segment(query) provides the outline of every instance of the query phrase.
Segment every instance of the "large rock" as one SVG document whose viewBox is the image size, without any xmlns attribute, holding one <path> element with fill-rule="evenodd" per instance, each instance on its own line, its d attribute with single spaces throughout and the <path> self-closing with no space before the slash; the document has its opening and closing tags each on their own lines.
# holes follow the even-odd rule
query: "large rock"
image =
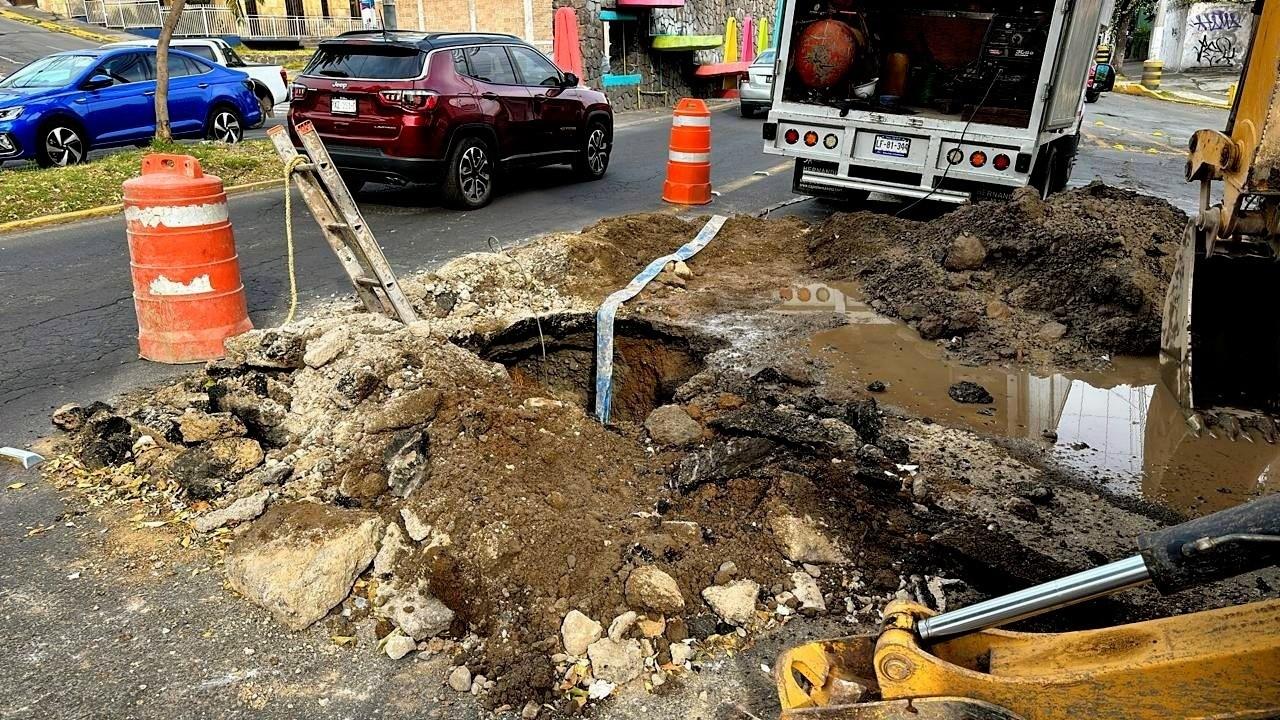
<svg viewBox="0 0 1280 720">
<path fill-rule="evenodd" d="M 368 416 L 365 421 L 365 430 L 370 433 L 402 429 L 429 422 L 434 419 L 442 400 L 442 393 L 434 388 L 420 388 L 391 399 L 385 402 L 380 409 Z"/>
<path fill-rule="evenodd" d="M 956 271 L 976 270 L 982 266 L 986 259 L 987 251 L 980 239 L 967 233 L 962 233 L 954 238 L 944 261 L 944 267 L 949 270 Z"/>
<path fill-rule="evenodd" d="M 413 586 L 402 589 L 391 583 L 379 585 L 376 600 L 375 614 L 389 620 L 404 633 L 415 640 L 422 640 L 446 632 L 453 622 L 454 612 L 428 592 L 426 581 L 420 581 Z"/>
<path fill-rule="evenodd" d="M 586 651 L 591 663 L 592 673 L 595 678 L 619 685 L 626 683 L 640 676 L 644 668 L 644 657 L 639 640 L 625 640 L 620 642 L 606 638 L 592 643 Z"/>
<path fill-rule="evenodd" d="M 677 583 L 670 575 L 654 566 L 642 566 L 631 571 L 626 580 L 624 590 L 626 602 L 633 608 L 655 611 L 664 614 L 675 614 L 684 610 L 685 602 Z"/>
<path fill-rule="evenodd" d="M 723 586 L 710 586 L 702 591 L 702 597 L 717 615 L 725 622 L 741 627 L 747 625 L 753 617 L 760 588 L 757 582 L 745 579 L 735 581 Z"/>
<path fill-rule="evenodd" d="M 815 523 L 808 519 L 787 515 L 780 515 L 770 518 L 770 526 L 779 549 L 785 557 L 795 563 L 836 564 L 847 562 L 847 558 L 837 545 L 820 531 Z"/>
<path fill-rule="evenodd" d="M 208 413 L 193 410 L 189 410 L 179 417 L 178 422 L 183 441 L 190 444 L 242 436 L 247 432 L 245 425 L 234 415 L 228 412 Z"/>
<path fill-rule="evenodd" d="M 587 651 L 588 646 L 600 639 L 603 631 L 602 625 L 575 609 L 566 614 L 561 626 L 561 636 L 564 647 L 566 653 L 573 656 L 583 656 Z"/>
<path fill-rule="evenodd" d="M 264 489 L 251 495 L 239 499 L 227 507 L 210 512 L 195 519 L 193 523 L 194 528 L 197 532 L 207 533 L 233 522 L 242 522 L 256 518 L 264 512 L 270 494 L 268 490 Z"/>
<path fill-rule="evenodd" d="M 228 361 L 261 368 L 286 369 L 296 369 L 304 366 L 303 359 L 306 347 L 306 340 L 303 335 L 285 330 L 270 329 L 266 330 L 253 330 L 227 339 L 224 343 Z"/>
<path fill-rule="evenodd" d="M 416 649 L 416 643 L 413 639 L 403 635 L 395 634 L 384 639 L 384 651 L 391 659 L 398 660 Z"/>
<path fill-rule="evenodd" d="M 970 404 L 989 404 L 994 402 L 992 395 L 982 386 L 974 382 L 965 380 L 952 384 L 948 389 L 948 394 L 955 402 Z"/>
<path fill-rule="evenodd" d="M 683 445 L 695 442 L 702 436 L 702 428 L 681 405 L 665 405 L 653 410 L 645 421 L 644 426 L 655 443 L 662 445 Z"/>
<path fill-rule="evenodd" d="M 392 493 L 401 498 L 407 497 L 423 483 L 430 475 L 430 444 L 428 434 L 417 430 L 404 430 L 394 434 L 384 453 L 384 461 L 387 472 L 387 484 Z"/>
<path fill-rule="evenodd" d="M 410 550 L 410 545 L 406 542 L 404 533 L 397 523 L 391 522 L 387 527 L 377 554 L 373 562 L 373 570 L 376 575 L 383 576 L 390 575 L 393 571 L 396 563 L 401 554 Z"/>
<path fill-rule="evenodd" d="M 54 426 L 66 432 L 71 433 L 78 431 L 83 425 L 88 416 L 87 410 L 75 403 L 69 403 L 61 406 L 54 411 L 51 417 L 51 421 Z"/>
<path fill-rule="evenodd" d="M 792 594 L 803 613 L 811 615 L 826 611 L 826 605 L 821 591 L 815 579 L 806 572 L 795 572 L 790 576 L 794 587 Z"/>
<path fill-rule="evenodd" d="M 686 494 L 707 483 L 722 483 L 749 472 L 767 457 L 777 447 L 773 441 L 757 437 L 743 437 L 715 443 L 687 455 L 680 461 L 677 471 L 676 487 L 679 491 Z"/>
<path fill-rule="evenodd" d="M 370 564 L 376 553 L 378 540 L 383 530 L 383 522 L 376 514 L 304 502 L 294 502 L 275 506 L 255 522 L 229 546 L 224 561 L 228 580 L 233 590 L 269 611 L 274 619 L 290 629 L 301 630 L 322 618 L 348 595 L 357 576 Z"/>
<path fill-rule="evenodd" d="M 331 362 L 348 349 L 352 343 L 350 331 L 343 326 L 329 331 L 307 343 L 303 358 L 303 362 L 308 366 L 314 368 L 319 368 Z"/>
<path fill-rule="evenodd" d="M 262 463 L 264 458 L 263 450 L 255 440 L 248 438 L 226 438 L 186 449 L 177 455 L 169 467 L 169 476 L 186 489 L 191 499 L 206 500 L 216 497 L 225 487 Z"/>
</svg>

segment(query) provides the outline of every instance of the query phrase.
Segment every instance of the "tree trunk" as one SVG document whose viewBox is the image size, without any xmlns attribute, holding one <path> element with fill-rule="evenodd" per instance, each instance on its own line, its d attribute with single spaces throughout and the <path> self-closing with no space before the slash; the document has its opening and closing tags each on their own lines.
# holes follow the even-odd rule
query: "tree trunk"
<svg viewBox="0 0 1280 720">
<path fill-rule="evenodd" d="M 172 140 L 168 108 L 168 57 L 169 45 L 184 7 L 186 0 L 173 0 L 168 9 L 169 13 L 165 18 L 158 39 L 156 57 L 156 81 L 155 104 L 156 129 L 155 138 L 166 143 Z"/>
<path fill-rule="evenodd" d="M 1120 17 L 1116 24 L 1113 56 L 1114 56 L 1113 62 L 1118 71 L 1122 67 L 1126 58 L 1130 28 L 1134 12 L 1130 10 L 1126 10 Z"/>
</svg>

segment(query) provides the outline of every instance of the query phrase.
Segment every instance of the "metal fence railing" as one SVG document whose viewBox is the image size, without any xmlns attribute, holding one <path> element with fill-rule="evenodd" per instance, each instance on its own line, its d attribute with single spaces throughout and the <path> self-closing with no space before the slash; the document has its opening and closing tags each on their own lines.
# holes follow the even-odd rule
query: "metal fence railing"
<svg viewBox="0 0 1280 720">
<path fill-rule="evenodd" d="M 362 28 L 364 22 L 358 17 L 317 17 L 274 15 L 249 15 L 237 20 L 227 7 L 204 5 L 188 5 L 183 11 L 175 30 L 175 35 L 181 37 L 227 35 L 238 35 L 247 39 L 319 39 Z M 126 2 L 114 2 L 110 0 L 51 0 L 49 9 L 89 23 L 123 30 L 160 27 L 169 13 L 155 0 L 137 0 Z"/>
</svg>

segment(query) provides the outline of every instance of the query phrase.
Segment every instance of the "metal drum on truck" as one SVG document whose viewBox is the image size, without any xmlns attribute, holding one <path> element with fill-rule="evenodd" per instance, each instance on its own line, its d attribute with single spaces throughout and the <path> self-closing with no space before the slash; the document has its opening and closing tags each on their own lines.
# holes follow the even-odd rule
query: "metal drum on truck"
<svg viewBox="0 0 1280 720">
<path fill-rule="evenodd" d="M 124 206 L 138 327 L 139 353 L 145 359 L 167 363 L 201 362 L 224 357 L 223 340 L 251 329 L 226 197 L 221 178 L 204 174 L 196 157 L 154 153 L 143 158 L 141 175 L 124 182 Z"/>
</svg>

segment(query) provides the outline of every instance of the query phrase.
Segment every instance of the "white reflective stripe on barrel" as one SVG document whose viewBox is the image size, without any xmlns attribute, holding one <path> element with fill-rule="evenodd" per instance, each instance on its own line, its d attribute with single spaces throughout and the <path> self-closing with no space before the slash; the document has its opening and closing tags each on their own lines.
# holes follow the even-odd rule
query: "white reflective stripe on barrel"
<svg viewBox="0 0 1280 720">
<path fill-rule="evenodd" d="M 711 120 L 709 116 L 704 117 L 698 116 L 689 116 L 675 115 L 673 118 L 673 126 L 679 127 L 683 126 L 694 127 L 709 127 Z"/>
<path fill-rule="evenodd" d="M 136 207 L 126 205 L 125 212 L 126 222 L 136 223 L 145 227 L 157 227 L 162 226 L 172 228 L 195 227 L 226 222 L 229 218 L 226 202 L 194 205 Z"/>
<path fill-rule="evenodd" d="M 690 163 L 706 163 L 710 162 L 710 153 L 705 152 L 701 153 L 682 152 L 673 150 L 669 150 L 669 160 L 673 162 Z"/>
</svg>

